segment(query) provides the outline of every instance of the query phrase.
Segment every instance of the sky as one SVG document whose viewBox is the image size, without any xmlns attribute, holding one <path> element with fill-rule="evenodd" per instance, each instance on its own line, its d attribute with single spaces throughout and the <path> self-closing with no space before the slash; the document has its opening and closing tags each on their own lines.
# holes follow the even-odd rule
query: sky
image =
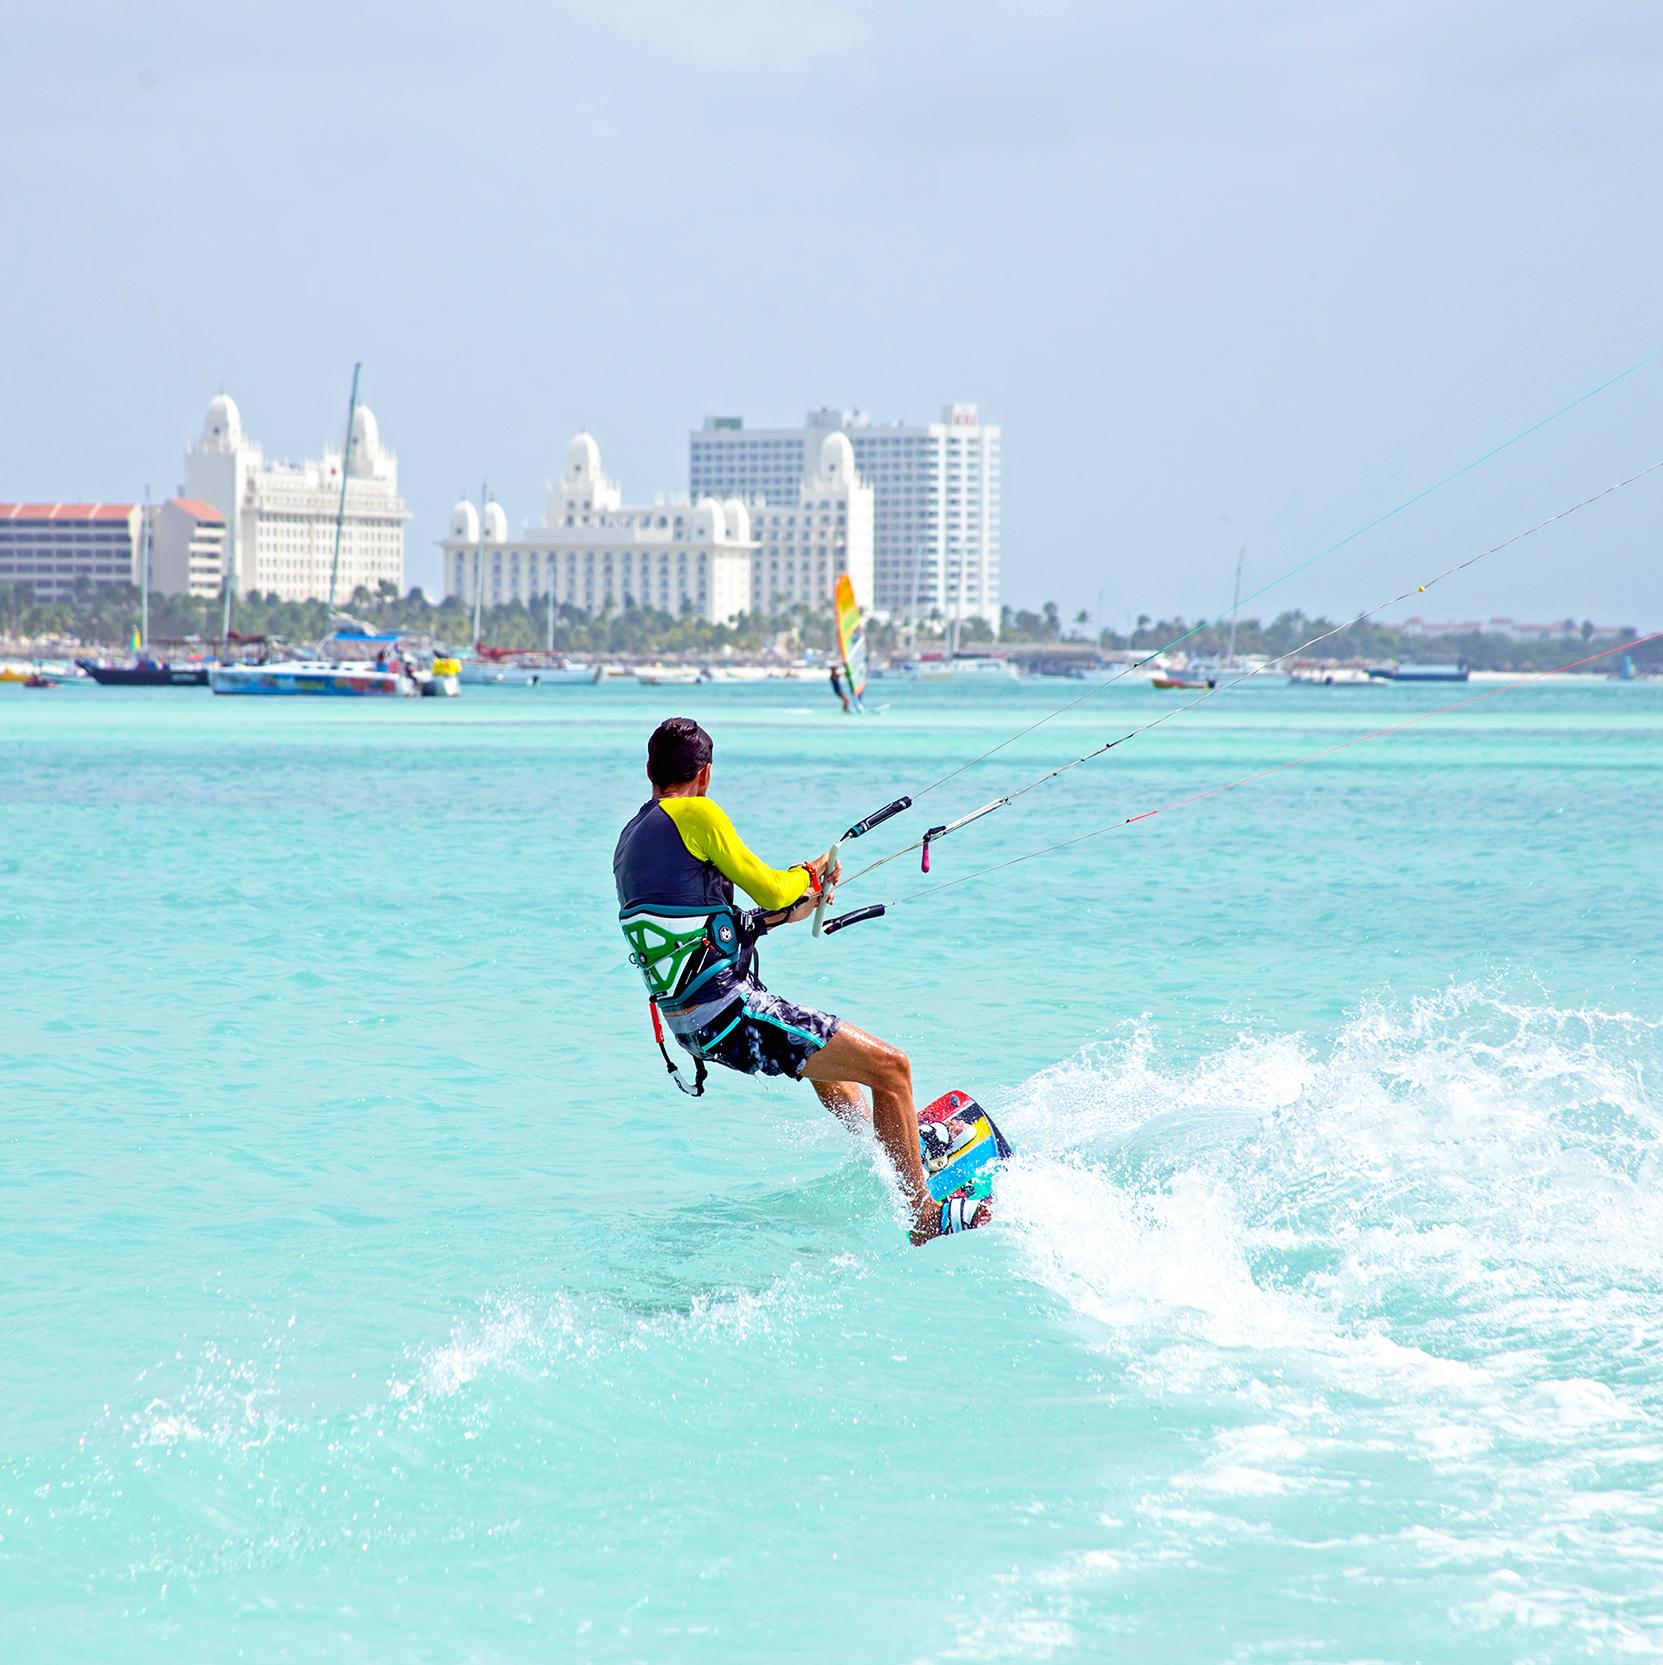
<svg viewBox="0 0 1663 1665">
<path fill-rule="evenodd" d="M 487 478 L 515 528 L 535 520 L 574 430 L 592 430 L 628 502 L 687 489 L 687 432 L 715 411 L 774 426 L 824 404 L 919 421 L 962 399 L 1004 428 L 1003 599 L 1123 625 L 1137 613 L 1194 618 L 1227 609 L 1237 548 L 1252 590 L 1663 345 L 1663 249 L 1655 185 L 1663 170 L 1663 11 L 1624 2 L 1123 0 L 1119 3 L 611 0 L 606 4 L 97 4 L 58 0 L 8 13 L 0 57 L 0 178 L 14 234 L 0 284 L 0 499 L 124 499 L 175 488 L 208 399 L 223 386 L 269 456 L 308 457 L 339 441 L 353 363 L 401 468 L 411 581 L 435 587 L 448 506 Z M 1355 612 L 1663 457 L 1663 358 L 1253 603 L 1248 612 Z M 1407 613 L 1663 626 L 1662 473 L 1486 561 Z"/>
</svg>

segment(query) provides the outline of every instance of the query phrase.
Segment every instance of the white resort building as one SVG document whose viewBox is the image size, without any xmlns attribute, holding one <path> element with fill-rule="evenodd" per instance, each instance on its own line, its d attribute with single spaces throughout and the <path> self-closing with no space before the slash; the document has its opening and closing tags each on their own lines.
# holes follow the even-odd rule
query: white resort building
<svg viewBox="0 0 1663 1665">
<path fill-rule="evenodd" d="M 678 615 L 688 610 L 710 624 L 730 623 L 752 606 L 753 545 L 749 512 L 740 501 L 661 502 L 649 507 L 624 507 L 618 486 L 603 474 L 598 443 L 582 432 L 571 441 L 565 472 L 547 491 L 545 522 L 510 540 L 502 506 L 488 501 L 481 512 L 465 500 L 453 508 L 448 536 L 442 541 L 445 593 L 471 603 L 477 591 L 488 605 L 546 599 L 593 613 L 640 604 Z"/>
<path fill-rule="evenodd" d="M 778 501 L 759 495 L 748 506 L 752 534 L 757 544 L 752 585 L 753 609 L 775 615 L 799 603 L 817 609 L 829 604 L 837 576 L 847 572 L 862 607 L 872 606 L 874 593 L 874 493 L 857 475 L 853 447 L 845 434 L 836 431 L 823 436 L 807 469 Z"/>
<path fill-rule="evenodd" d="M 201 436 L 186 452 L 182 498 L 198 501 L 228 516 L 227 559 L 233 566 L 236 592 L 273 593 L 283 600 L 329 599 L 336 523 L 341 500 L 341 453 L 326 449 L 319 458 L 298 463 L 266 462 L 261 446 L 244 436 L 237 404 L 223 392 L 210 401 Z M 381 445 L 377 421 L 368 407 L 360 404 L 354 412 L 346 460 L 347 486 L 334 600 L 344 605 L 359 585 L 374 592 L 384 579 L 404 590 L 404 523 L 409 517 L 397 490 L 397 457 Z M 191 583 L 208 582 L 205 574 L 192 570 Z M 170 564 L 169 574 L 177 584 L 180 573 Z"/>
<path fill-rule="evenodd" d="M 690 488 L 695 497 L 738 498 L 747 502 L 791 503 L 804 480 L 815 473 L 828 435 L 845 434 L 852 445 L 855 468 L 874 496 L 873 580 L 870 589 L 855 585 L 861 600 L 889 617 L 981 617 L 997 630 L 1000 610 L 1000 427 L 983 423 L 974 404 L 946 405 L 939 422 L 874 424 L 860 411 L 825 409 L 810 412 L 802 428 L 746 430 L 740 417 L 707 417 L 702 429 L 690 434 Z"/>
</svg>

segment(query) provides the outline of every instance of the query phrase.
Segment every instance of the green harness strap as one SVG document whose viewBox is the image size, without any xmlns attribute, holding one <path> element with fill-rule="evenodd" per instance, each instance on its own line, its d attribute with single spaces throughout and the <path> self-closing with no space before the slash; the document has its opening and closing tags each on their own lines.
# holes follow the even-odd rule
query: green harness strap
<svg viewBox="0 0 1663 1665">
<path fill-rule="evenodd" d="M 676 930 L 665 918 L 640 915 L 619 922 L 631 950 L 631 961 L 641 972 L 650 996 L 655 1000 L 674 996 L 694 955 L 709 944 L 709 914 L 700 914 L 693 929 Z"/>
<path fill-rule="evenodd" d="M 695 1078 L 690 1086 L 668 1053 L 660 1017 L 661 1002 L 682 1002 L 724 967 L 736 965 L 740 952 L 740 931 L 731 907 L 685 909 L 665 908 L 654 913 L 641 909 L 620 918 L 620 926 L 630 948 L 630 961 L 640 971 L 647 989 L 654 1037 L 670 1075 L 679 1089 L 693 1097 L 701 1096 L 708 1070 L 702 1057 L 695 1057 Z M 698 970 L 698 961 L 708 949 L 710 962 Z"/>
</svg>

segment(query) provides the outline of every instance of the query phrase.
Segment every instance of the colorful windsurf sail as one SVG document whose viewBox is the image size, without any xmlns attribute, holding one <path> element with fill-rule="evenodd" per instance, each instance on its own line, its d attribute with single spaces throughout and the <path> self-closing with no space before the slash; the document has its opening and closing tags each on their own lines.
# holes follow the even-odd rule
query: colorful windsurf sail
<svg viewBox="0 0 1663 1665">
<path fill-rule="evenodd" d="M 834 606 L 844 681 L 849 697 L 858 710 L 867 682 L 867 649 L 860 612 L 851 580 L 846 573 L 838 577 L 834 590 Z"/>
</svg>

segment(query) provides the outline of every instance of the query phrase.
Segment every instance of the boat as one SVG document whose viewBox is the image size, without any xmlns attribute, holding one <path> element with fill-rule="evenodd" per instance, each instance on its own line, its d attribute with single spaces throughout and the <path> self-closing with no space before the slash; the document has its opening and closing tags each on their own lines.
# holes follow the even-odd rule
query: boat
<svg viewBox="0 0 1663 1665">
<path fill-rule="evenodd" d="M 715 682 L 738 683 L 754 683 L 781 679 L 786 673 L 779 669 L 754 665 L 725 665 L 712 667 L 709 674 L 711 680 Z"/>
<path fill-rule="evenodd" d="M 59 686 L 58 679 L 36 670 L 24 679 L 22 686 L 26 688 L 54 688 Z"/>
<path fill-rule="evenodd" d="M 1183 667 L 1158 670 L 1150 679 L 1151 686 L 1157 689 L 1202 691 L 1217 689 L 1223 684 L 1242 680 L 1258 672 L 1268 662 L 1263 655 L 1253 655 L 1240 662 L 1236 660 L 1235 649 L 1245 551 L 1243 546 L 1238 550 L 1227 646 L 1223 659 L 1215 663 L 1200 659 L 1188 661 Z"/>
<path fill-rule="evenodd" d="M 425 678 L 418 676 L 420 692 L 424 697 L 456 697 L 460 694 L 461 662 L 453 656 L 437 656 L 433 660 L 429 671 Z"/>
<path fill-rule="evenodd" d="M 101 686 L 130 687 L 197 687 L 209 685 L 209 662 L 205 659 L 191 659 L 179 664 L 152 655 L 148 633 L 149 587 L 152 558 L 152 524 L 147 489 L 141 567 L 141 616 L 139 629 L 134 634 L 132 658 L 123 663 L 81 657 L 74 663 Z"/>
<path fill-rule="evenodd" d="M 925 682 L 964 681 L 986 683 L 1016 681 L 1020 675 L 1017 667 L 1009 660 L 997 655 L 960 654 L 926 655 L 893 668 L 891 673 L 903 679 Z"/>
<path fill-rule="evenodd" d="M 459 680 L 467 685 L 526 687 L 589 685 L 601 680 L 601 668 L 593 664 L 568 659 L 563 655 L 543 650 L 494 649 L 477 644 L 473 655 L 459 661 Z"/>
<path fill-rule="evenodd" d="M 1421 683 L 1426 682 L 1467 682 L 1470 676 L 1469 668 L 1462 664 L 1408 662 L 1368 667 L 1367 675 L 1378 680 Z"/>
<path fill-rule="evenodd" d="M 132 687 L 209 686 L 211 666 L 205 661 L 177 664 L 153 658 L 142 652 L 126 665 L 77 657 L 75 663 L 100 686 Z"/>
<path fill-rule="evenodd" d="M 418 692 L 417 683 L 400 669 L 377 667 L 370 663 L 301 659 L 258 664 L 216 666 L 210 671 L 210 685 L 214 694 L 282 696 L 314 695 L 333 696 L 415 696 Z"/>
<path fill-rule="evenodd" d="M 1286 679 L 1289 684 L 1320 686 L 1374 686 L 1380 681 L 1361 666 L 1349 665 L 1328 665 L 1296 662 L 1287 672 Z"/>
<path fill-rule="evenodd" d="M 210 685 L 214 694 L 278 696 L 413 697 L 423 693 L 423 683 L 433 675 L 418 665 L 412 639 L 402 633 L 370 633 L 357 627 L 333 632 L 323 638 L 309 657 L 251 663 L 215 665 L 210 671 Z"/>
<path fill-rule="evenodd" d="M 634 675 L 639 683 L 649 686 L 688 686 L 712 680 L 709 671 L 697 667 L 655 665 L 635 668 Z"/>
</svg>

